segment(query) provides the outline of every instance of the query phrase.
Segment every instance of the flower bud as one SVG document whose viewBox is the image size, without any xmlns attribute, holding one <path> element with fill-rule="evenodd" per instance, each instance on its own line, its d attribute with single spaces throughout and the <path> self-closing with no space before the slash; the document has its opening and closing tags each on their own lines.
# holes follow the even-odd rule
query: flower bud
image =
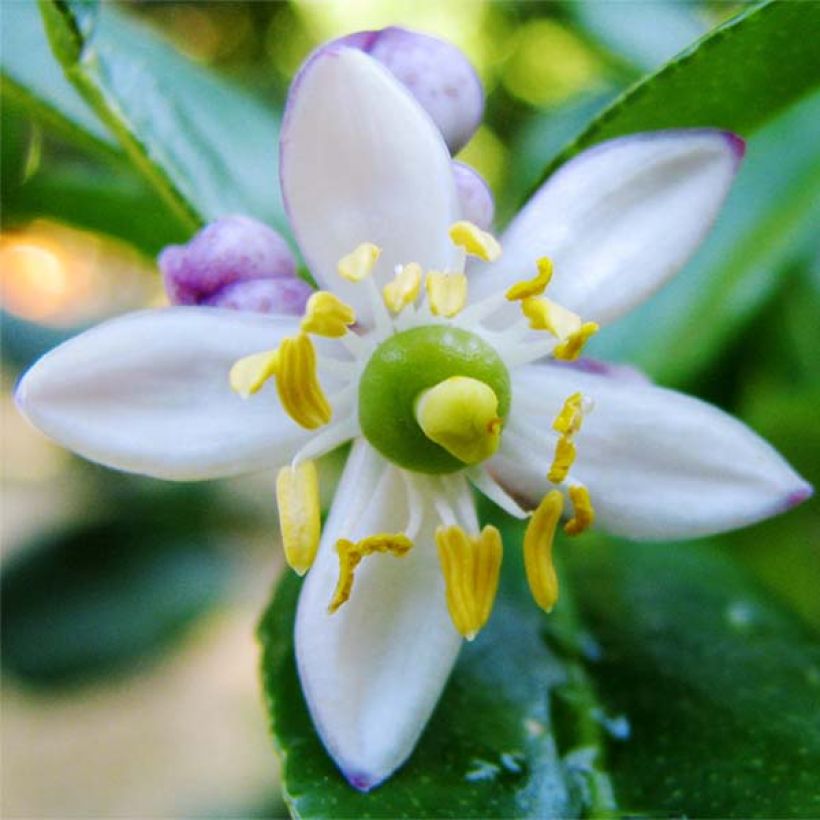
<svg viewBox="0 0 820 820">
<path fill-rule="evenodd" d="M 489 229 L 492 223 L 494 215 L 494 200 L 488 185 L 478 172 L 463 163 L 453 161 L 452 166 L 463 219 L 472 223 L 483 230 Z"/>
<path fill-rule="evenodd" d="M 453 45 L 437 38 L 398 27 L 391 27 L 376 31 L 358 32 L 339 39 L 335 43 L 362 50 L 382 64 L 409 90 L 439 128 L 450 150 L 454 154 L 464 146 L 478 127 L 483 113 L 484 99 L 482 86 L 473 68 L 463 53 Z"/>
<path fill-rule="evenodd" d="M 264 279 L 240 281 L 229 285 L 202 301 L 201 304 L 215 307 L 264 313 L 274 313 L 301 316 L 304 312 L 308 299 L 314 291 L 307 283 L 295 276 L 291 278 L 281 277 Z"/>
<path fill-rule="evenodd" d="M 198 305 L 202 304 L 248 310 L 272 311 L 301 312 L 311 288 L 297 277 L 295 261 L 286 243 L 278 233 L 266 225 L 251 218 L 237 215 L 222 218 L 206 226 L 186 244 L 170 246 L 163 250 L 158 259 L 169 300 L 176 305 Z"/>
</svg>

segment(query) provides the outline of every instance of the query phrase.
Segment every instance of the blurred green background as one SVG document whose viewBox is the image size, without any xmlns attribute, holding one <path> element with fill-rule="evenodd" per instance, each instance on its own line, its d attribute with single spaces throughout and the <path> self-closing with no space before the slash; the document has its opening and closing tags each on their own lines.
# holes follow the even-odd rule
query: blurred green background
<svg viewBox="0 0 820 820">
<path fill-rule="evenodd" d="M 108 316 L 164 301 L 153 258 L 161 247 L 190 236 L 193 220 L 147 182 L 80 98 L 63 91 L 61 69 L 48 53 L 36 4 L 4 1 L 2 141 L 2 409 L 3 505 L 2 638 L 2 811 L 5 816 L 279 816 L 285 814 L 258 684 L 254 628 L 282 566 L 270 475 L 198 485 L 173 485 L 113 473 L 81 461 L 48 442 L 15 414 L 11 392 L 19 373 L 46 350 L 73 333 Z M 683 2 L 573 3 L 387 0 L 299 2 L 114 2 L 122 17 L 263 102 L 278 117 L 292 73 L 315 44 L 351 31 L 400 24 L 439 35 L 464 48 L 478 70 L 487 94 L 486 121 L 458 158 L 478 168 L 496 192 L 497 224 L 503 225 L 564 145 L 620 92 L 740 10 L 734 3 Z M 596 339 L 594 354 L 642 365 L 658 381 L 700 396 L 739 416 L 773 444 L 810 482 L 820 484 L 820 254 L 818 250 L 818 97 L 815 92 L 780 112 L 751 138 L 745 167 L 713 237 L 674 284 L 634 316 Z M 815 641 L 820 627 L 820 508 L 814 500 L 788 515 L 692 548 L 726 555 L 738 577 L 786 613 L 802 638 Z M 562 543 L 568 579 L 599 587 L 630 556 L 578 543 Z M 262 178 L 258 195 L 278 222 L 276 181 Z M 578 606 L 591 623 L 607 618 L 580 591 Z M 742 596 L 726 600 L 727 617 L 746 622 Z M 327 459 L 323 484 L 328 495 L 341 457 Z M 637 807 L 642 793 L 624 769 L 623 788 Z"/>
</svg>

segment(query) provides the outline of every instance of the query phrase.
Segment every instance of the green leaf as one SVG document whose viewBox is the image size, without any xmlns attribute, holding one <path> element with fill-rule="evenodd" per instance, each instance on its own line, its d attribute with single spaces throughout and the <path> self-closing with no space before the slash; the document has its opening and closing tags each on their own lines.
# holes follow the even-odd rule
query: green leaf
<svg viewBox="0 0 820 820">
<path fill-rule="evenodd" d="M 610 743 L 609 771 L 622 812 L 666 816 L 733 817 L 817 817 L 820 810 L 820 648 L 797 618 L 763 593 L 748 576 L 709 544 L 641 545 L 602 540 L 572 547 L 567 573 L 576 591 L 580 615 L 600 646 L 600 657 L 588 667 L 608 715 L 624 716 L 629 726 L 628 738 Z"/>
<path fill-rule="evenodd" d="M 167 244 L 185 242 L 187 235 L 178 222 L 142 179 L 130 173 L 128 168 L 112 168 L 106 164 L 71 162 L 52 163 L 20 185 L 5 190 L 5 224 L 11 225 L 37 218 L 49 218 L 81 228 L 123 239 L 153 258 Z"/>
<path fill-rule="evenodd" d="M 466 644 L 441 700 L 417 748 L 407 764 L 386 783 L 370 794 L 360 794 L 347 784 L 325 752 L 312 725 L 297 678 L 293 650 L 293 622 L 300 581 L 290 573 L 283 578 L 258 631 L 263 650 L 262 675 L 274 737 L 283 757 L 283 793 L 292 812 L 297 817 L 527 817 L 576 816 L 583 810 L 602 811 L 610 807 L 608 783 L 595 766 L 602 728 L 585 714 L 591 697 L 575 655 L 582 651 L 567 623 L 552 647 L 544 638 L 545 619 L 529 598 L 517 549 L 509 549 L 499 597 L 491 622 L 473 643 Z M 515 533 L 506 537 L 520 539 L 520 525 L 506 523 Z"/>
<path fill-rule="evenodd" d="M 110 4 L 102 4 L 92 28 L 86 4 L 40 0 L 51 43 L 74 87 L 116 136 L 129 158 L 190 228 L 231 212 L 242 212 L 271 223 L 283 224 L 283 212 L 277 180 L 278 120 L 273 111 L 254 98 L 189 61 L 142 26 L 126 18 Z"/>
<path fill-rule="evenodd" d="M 167 529 L 157 531 L 153 519 L 117 520 L 61 533 L 24 546 L 5 566 L 2 575 L 2 658 L 4 670 L 33 685 L 63 685 L 92 679 L 117 671 L 127 671 L 150 655 L 165 648 L 221 597 L 230 567 L 227 558 L 202 534 L 195 538 Z M 153 521 L 146 530 L 145 520 Z"/>
<path fill-rule="evenodd" d="M 0 66 L 3 96 L 20 103 L 35 116 L 77 142 L 109 154 L 120 154 L 115 140 L 65 77 L 49 46 L 37 6 L 35 2 L 10 2 L 3 5 L 3 25 L 0 31 Z"/>
<path fill-rule="evenodd" d="M 769 2 L 753 8 L 712 31 L 681 55 L 634 85 L 593 121 L 578 139 L 571 143 L 549 167 L 545 177 L 557 166 L 576 153 L 596 143 L 625 134 L 658 129 L 702 126 L 724 128 L 746 136 L 818 86 L 820 82 L 820 53 L 813 37 L 806 34 L 820 28 L 820 3 Z"/>
<path fill-rule="evenodd" d="M 814 127 L 820 114 L 820 94 L 814 94 L 768 125 L 749 140 L 747 154 L 729 199 L 712 234 L 686 269 L 644 304 L 603 331 L 589 346 L 590 355 L 632 362 L 667 384 L 685 385 L 708 365 L 719 349 L 734 340 L 738 331 L 783 284 L 786 269 L 814 251 L 816 227 L 820 218 L 820 156 L 817 151 Z"/>
</svg>

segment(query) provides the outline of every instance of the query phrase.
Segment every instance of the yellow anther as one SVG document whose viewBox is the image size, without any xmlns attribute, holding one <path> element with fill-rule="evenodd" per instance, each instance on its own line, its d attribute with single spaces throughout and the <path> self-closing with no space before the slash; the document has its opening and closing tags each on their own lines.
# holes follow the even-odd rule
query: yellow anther
<svg viewBox="0 0 820 820">
<path fill-rule="evenodd" d="M 472 223 L 467 221 L 460 221 L 453 224 L 449 230 L 450 238 L 455 245 L 463 248 L 466 253 L 477 257 L 485 261 L 494 261 L 501 255 L 502 249 L 497 240 L 490 234 L 480 229 Z"/>
<path fill-rule="evenodd" d="M 560 491 L 553 490 L 546 494 L 530 519 L 524 538 L 524 554 L 526 574 L 532 595 L 539 607 L 549 613 L 558 599 L 558 579 L 553 565 L 552 554 L 555 531 L 563 510 L 564 501 Z"/>
<path fill-rule="evenodd" d="M 425 284 L 431 311 L 435 315 L 451 318 L 460 312 L 466 303 L 467 297 L 467 277 L 463 274 L 452 273 L 452 274 L 430 271 L 427 275 Z"/>
<path fill-rule="evenodd" d="M 328 291 L 318 291 L 311 295 L 307 303 L 305 313 L 300 326 L 303 332 L 333 338 L 339 338 L 346 334 L 349 326 L 355 323 L 356 319 L 354 309 Z"/>
<path fill-rule="evenodd" d="M 576 456 L 576 448 L 570 436 L 562 435 L 558 440 L 556 445 L 555 454 L 547 477 L 550 482 L 558 484 L 564 481 L 567 476 Z"/>
<path fill-rule="evenodd" d="M 413 545 L 412 541 L 405 535 L 401 533 L 394 534 L 382 533 L 367 537 L 357 542 L 352 541 L 342 538 L 337 541 L 336 547 L 339 558 L 339 578 L 328 609 L 332 613 L 336 611 L 349 599 L 353 585 L 355 569 L 363 558 L 374 553 L 389 553 L 397 557 L 405 556 Z"/>
<path fill-rule="evenodd" d="M 406 306 L 416 300 L 419 294 L 422 278 L 422 267 L 416 263 L 410 263 L 401 267 L 392 280 L 383 289 L 383 296 L 385 304 L 392 313 L 397 314 Z"/>
<path fill-rule="evenodd" d="M 573 435 L 580 431 L 584 416 L 583 409 L 583 397 L 580 392 L 576 392 L 568 397 L 565 401 L 561 410 L 553 422 L 552 429 L 561 434 Z"/>
<path fill-rule="evenodd" d="M 278 473 L 276 483 L 276 498 L 279 514 L 280 527 L 286 561 L 299 575 L 303 575 L 312 565 L 319 543 L 321 530 L 318 475 L 313 461 L 302 461 L 295 470 L 290 466 L 282 467 Z"/>
<path fill-rule="evenodd" d="M 593 322 L 586 322 L 578 330 L 572 333 L 560 344 L 553 351 L 553 355 L 556 359 L 569 361 L 573 361 L 578 358 L 589 338 L 595 334 L 599 328 L 598 324 Z"/>
<path fill-rule="evenodd" d="M 290 417 L 300 425 L 308 429 L 314 429 L 328 423 L 332 416 L 332 409 L 324 394 L 318 381 L 315 349 L 311 340 L 306 334 L 301 333 L 294 337 L 284 339 L 279 347 L 276 380 L 278 394 L 283 407 Z"/>
<path fill-rule="evenodd" d="M 373 243 L 366 242 L 361 244 L 350 253 L 340 259 L 337 266 L 337 271 L 340 276 L 352 282 L 359 282 L 366 278 L 372 271 L 381 253 L 381 249 Z"/>
<path fill-rule="evenodd" d="M 440 560 L 445 581 L 447 606 L 454 626 L 467 640 L 472 640 L 487 621 L 491 613 L 498 586 L 503 550 L 500 533 L 495 527 L 486 526 L 478 536 L 470 537 L 458 526 L 438 527 L 435 536 Z"/>
<path fill-rule="evenodd" d="M 569 488 L 569 494 L 574 510 L 573 517 L 564 525 L 564 531 L 569 535 L 578 535 L 588 529 L 593 525 L 595 518 L 595 512 L 587 488 L 582 485 L 575 485 Z"/>
<path fill-rule="evenodd" d="M 558 339 L 563 340 L 580 330 L 582 326 L 581 318 L 575 313 L 545 297 L 532 296 L 524 298 L 521 302 L 521 311 L 529 321 L 531 328 L 535 330 L 546 330 Z"/>
<path fill-rule="evenodd" d="M 499 445 L 502 425 L 502 421 L 498 414 L 498 399 L 491 387 L 479 380 L 463 376 L 453 376 L 422 392 L 416 399 L 415 408 L 416 420 L 426 436 L 465 464 L 475 464 L 485 460 L 495 453 Z"/>
<path fill-rule="evenodd" d="M 544 257 L 537 260 L 537 265 L 538 273 L 534 278 L 516 283 L 509 288 L 505 295 L 507 300 L 513 301 L 526 299 L 542 295 L 551 281 L 553 270 L 553 264 L 549 258 Z"/>
<path fill-rule="evenodd" d="M 232 367 L 229 374 L 229 381 L 231 389 L 245 399 L 257 392 L 270 377 L 276 374 L 278 362 L 278 350 L 255 353 L 239 359 Z"/>
</svg>

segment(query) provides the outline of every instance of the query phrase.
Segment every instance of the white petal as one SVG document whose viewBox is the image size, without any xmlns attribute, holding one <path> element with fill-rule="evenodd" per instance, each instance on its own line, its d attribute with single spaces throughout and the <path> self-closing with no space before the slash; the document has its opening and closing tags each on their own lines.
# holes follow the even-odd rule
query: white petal
<svg viewBox="0 0 820 820">
<path fill-rule="evenodd" d="M 578 456 L 570 476 L 587 485 L 602 530 L 638 539 L 671 539 L 701 536 L 744 526 L 784 511 L 809 496 L 812 490 L 770 445 L 739 421 L 708 404 L 685 395 L 631 380 L 594 375 L 572 367 L 538 365 L 520 369 L 513 377 L 513 427 L 527 429 L 518 444 L 527 443 L 524 458 L 513 450 L 514 437 L 503 443 L 498 455 L 487 465 L 494 477 L 517 497 L 534 506 L 549 488 L 545 477 L 554 451 L 554 438 L 547 433 L 564 399 L 577 390 L 593 399 L 594 407 L 576 440 Z"/>
<path fill-rule="evenodd" d="M 535 194 L 502 236 L 503 256 L 494 264 L 475 268 L 471 281 L 472 297 L 487 295 L 534 274 L 536 258 L 547 255 L 553 260 L 555 272 L 548 296 L 578 313 L 586 320 L 608 323 L 641 302 L 681 268 L 699 246 L 714 221 L 727 194 L 742 155 L 742 140 L 727 132 L 702 128 L 640 134 L 608 141 L 580 154 L 555 173 Z"/>
<path fill-rule="evenodd" d="M 227 379 L 232 364 L 244 355 L 276 347 L 283 336 L 296 332 L 299 319 L 208 308 L 182 307 L 133 313 L 98 326 L 66 342 L 39 360 L 22 379 L 16 396 L 21 410 L 44 433 L 86 458 L 119 469 L 176 480 L 210 478 L 281 465 L 313 434 L 296 425 L 282 410 L 273 383 L 266 385 L 261 392 L 245 401 L 231 391 Z"/>
<path fill-rule="evenodd" d="M 377 553 L 364 559 L 357 569 L 351 597 L 334 615 L 326 611 L 338 578 L 337 538 L 344 537 L 354 540 L 373 533 L 402 531 L 408 518 L 403 476 L 361 439 L 354 446 L 332 507 L 317 557 L 300 595 L 296 627 L 296 654 L 300 677 L 315 725 L 327 749 L 351 784 L 366 791 L 384 780 L 409 756 L 441 693 L 462 642 L 451 623 L 446 606 L 444 585 L 434 541 L 435 515 L 426 514 L 410 552 L 402 558 Z"/>
<path fill-rule="evenodd" d="M 361 324 L 372 324 L 365 288 L 340 279 L 335 271 L 339 259 L 364 242 L 373 242 L 383 250 L 374 275 L 380 285 L 391 276 L 396 265 L 416 261 L 424 267 L 444 270 L 456 258 L 446 230 L 458 219 L 459 206 L 449 153 L 436 126 L 404 87 L 373 59 L 354 49 L 331 48 L 320 51 L 305 65 L 291 88 L 281 139 L 281 181 L 287 209 L 298 242 L 316 280 L 355 306 Z"/>
</svg>

